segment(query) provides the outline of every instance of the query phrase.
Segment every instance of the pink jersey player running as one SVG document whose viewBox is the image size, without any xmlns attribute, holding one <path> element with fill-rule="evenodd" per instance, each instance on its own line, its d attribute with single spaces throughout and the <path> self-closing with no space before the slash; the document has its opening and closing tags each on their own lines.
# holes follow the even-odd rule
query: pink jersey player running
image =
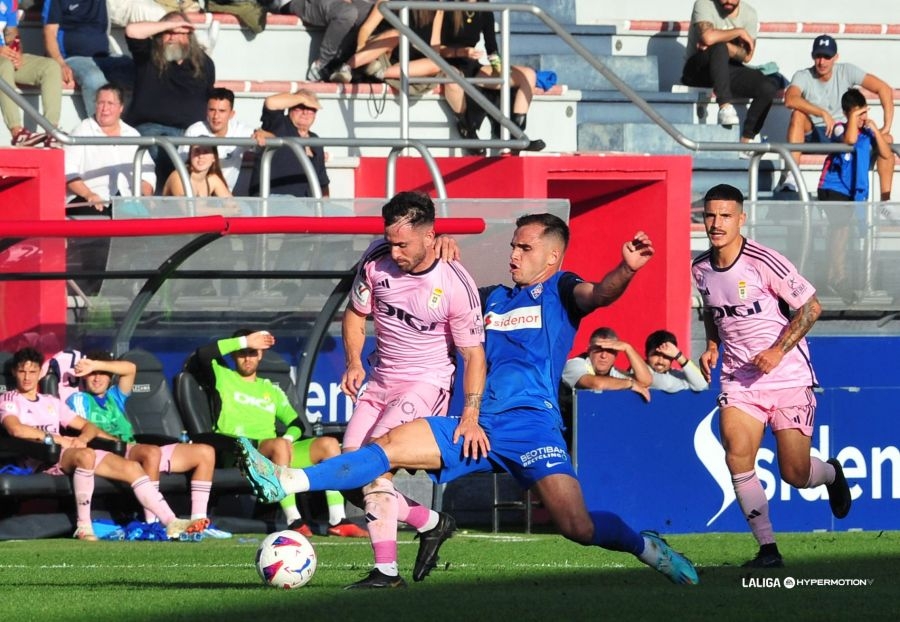
<svg viewBox="0 0 900 622">
<path fill-rule="evenodd" d="M 764 568 L 783 567 L 783 559 L 777 547 L 769 515 L 767 498 L 755 470 L 756 456 L 767 424 L 772 430 L 776 440 L 781 479 L 797 488 L 812 488 L 825 484 L 834 517 L 844 518 L 850 510 L 851 495 L 840 464 L 834 457 L 824 462 L 810 455 L 816 401 L 812 389 L 816 382 L 805 337 L 822 311 L 813 287 L 784 256 L 739 234 L 745 219 L 742 192 L 730 185 L 722 184 L 709 189 L 704 200 L 704 223 L 711 248 L 693 260 L 692 274 L 703 301 L 707 348 L 700 358 L 701 369 L 708 380 L 719 359 L 719 349 L 722 345 L 720 412 L 720 432 L 738 503 L 760 547 L 757 555 L 743 566 Z"/>
<path fill-rule="evenodd" d="M 165 526 L 169 538 L 178 538 L 183 532 L 201 532 L 210 522 L 205 518 L 198 521 L 178 519 L 139 464 L 113 453 L 88 447 L 88 443 L 98 437 L 116 440 L 75 413 L 58 398 L 37 392 L 43 356 L 33 348 L 24 348 L 14 353 L 11 363 L 16 382 L 16 389 L 0 395 L 0 422 L 10 436 L 62 446 L 57 464 L 47 465 L 31 459 L 25 461 L 26 466 L 53 475 L 72 475 L 76 509 L 76 529 L 73 537 L 88 541 L 95 541 L 91 518 L 91 501 L 94 489 L 94 474 L 130 484 L 136 497 L 143 507 L 155 514 Z M 74 437 L 61 435 L 61 427 L 80 432 Z"/>
<path fill-rule="evenodd" d="M 385 239 L 374 242 L 362 257 L 343 321 L 342 333 L 346 355 L 346 370 L 342 378 L 342 390 L 357 403 L 343 439 L 343 451 L 353 451 L 396 427 L 417 418 L 446 414 L 456 369 L 456 352 L 463 360 L 465 404 L 456 438 L 475 431 L 472 421 L 477 419 L 485 374 L 483 327 L 479 295 L 471 277 L 457 261 L 441 262 L 434 249 L 434 205 L 427 195 L 406 191 L 395 196 L 382 209 L 385 226 Z M 363 488 L 366 518 L 375 558 L 375 567 L 364 579 L 347 586 L 348 590 L 406 586 L 397 568 L 397 522 L 402 521 L 417 529 L 421 542 L 413 573 L 415 581 L 423 580 L 435 563 L 432 543 L 449 538 L 456 526 L 452 518 L 419 505 L 396 491 L 389 472 Z M 366 317 L 372 315 L 377 347 L 369 359 L 371 374 L 366 386 L 362 355 L 366 332 Z"/>
</svg>

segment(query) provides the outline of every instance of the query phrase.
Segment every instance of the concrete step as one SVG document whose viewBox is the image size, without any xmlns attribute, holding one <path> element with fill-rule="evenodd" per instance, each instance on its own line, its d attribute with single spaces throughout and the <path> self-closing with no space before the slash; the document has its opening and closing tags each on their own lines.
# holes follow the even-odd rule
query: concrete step
<svg viewBox="0 0 900 622">
<path fill-rule="evenodd" d="M 579 114 L 578 123 L 596 122 L 601 123 L 638 123 L 649 122 L 647 115 L 631 102 L 627 97 L 616 91 L 606 91 L 582 90 L 578 110 Z M 671 93 L 650 91 L 637 93 L 652 106 L 654 110 L 671 123 L 691 124 L 699 121 L 697 114 L 698 108 L 695 97 L 687 93 Z"/>
<path fill-rule="evenodd" d="M 677 143 L 659 127 L 650 123 L 580 123 L 578 127 L 578 150 L 583 151 L 619 151 L 633 153 L 674 154 L 691 153 Z M 697 141 L 724 142 L 735 142 L 739 140 L 739 133 L 737 127 L 727 128 L 712 125 L 674 124 L 676 128 L 686 136 Z M 720 152 L 696 153 L 695 159 L 722 159 L 729 156 Z M 737 159 L 736 153 L 732 158 Z"/>
<path fill-rule="evenodd" d="M 591 90 L 614 90 L 613 86 L 583 58 L 575 54 L 541 54 L 517 55 L 512 58 L 513 64 L 523 64 L 539 70 L 550 70 L 556 72 L 560 83 L 575 85 L 580 89 Z M 640 56 L 613 56 L 601 55 L 597 57 L 621 79 L 638 91 L 659 91 L 658 82 L 658 66 L 656 57 Z"/>
</svg>

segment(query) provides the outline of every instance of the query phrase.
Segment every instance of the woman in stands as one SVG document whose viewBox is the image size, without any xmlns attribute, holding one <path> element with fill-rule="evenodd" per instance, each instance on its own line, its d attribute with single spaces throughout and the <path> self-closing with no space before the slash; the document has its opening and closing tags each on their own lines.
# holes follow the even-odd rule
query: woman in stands
<svg viewBox="0 0 900 622">
<path fill-rule="evenodd" d="M 194 145 L 190 149 L 188 158 L 186 162 L 194 197 L 231 197 L 232 195 L 221 171 L 217 149 L 211 146 Z M 166 180 L 163 190 L 163 196 L 186 196 L 186 192 L 177 171 L 173 171 Z"/>
<path fill-rule="evenodd" d="M 439 53 L 465 77 L 497 77 L 501 75 L 502 61 L 499 56 L 495 30 L 494 13 L 487 11 L 463 11 L 443 11 L 435 19 L 440 35 Z M 484 111 L 468 102 L 462 87 L 455 83 L 444 84 L 444 95 L 457 120 L 457 129 L 462 138 L 477 138 L 477 130 L 484 118 Z M 510 119 L 523 131 L 526 126 L 526 118 L 533 97 L 536 80 L 536 72 L 528 67 L 514 65 L 510 67 L 510 81 L 514 90 Z M 546 146 L 542 140 L 533 140 L 525 150 L 540 151 Z M 492 122 L 492 136 L 499 137 L 499 124 Z M 499 90 L 499 85 L 481 85 L 482 90 Z M 475 48 L 481 36 L 484 40 L 485 51 Z M 482 65 L 481 60 L 486 52 L 490 65 Z M 484 2 L 488 0 L 454 0 L 467 3 Z"/>
</svg>

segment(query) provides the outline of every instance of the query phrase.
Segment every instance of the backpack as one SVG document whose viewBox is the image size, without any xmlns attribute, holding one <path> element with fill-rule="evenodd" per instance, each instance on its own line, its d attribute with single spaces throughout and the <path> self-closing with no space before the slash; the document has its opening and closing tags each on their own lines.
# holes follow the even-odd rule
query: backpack
<svg viewBox="0 0 900 622">
<path fill-rule="evenodd" d="M 41 379 L 54 376 L 57 384 L 57 395 L 63 403 L 74 393 L 79 391 L 80 385 L 80 379 L 74 373 L 75 364 L 84 356 L 80 351 L 72 349 L 58 352 L 42 364 Z M 52 389 L 43 391 L 53 394 Z"/>
</svg>

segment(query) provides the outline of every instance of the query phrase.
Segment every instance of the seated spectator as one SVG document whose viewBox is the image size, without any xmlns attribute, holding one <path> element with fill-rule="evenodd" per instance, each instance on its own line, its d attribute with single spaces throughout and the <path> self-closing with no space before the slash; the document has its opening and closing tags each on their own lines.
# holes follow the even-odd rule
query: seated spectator
<svg viewBox="0 0 900 622">
<path fill-rule="evenodd" d="M 397 29 L 378 29 L 384 23 L 383 16 L 376 6 L 387 0 L 379 0 L 371 12 L 359 31 L 356 53 L 348 60 L 348 66 L 355 71 L 361 70 L 364 75 L 371 79 L 381 81 L 400 80 L 399 52 L 400 35 Z M 427 10 L 411 10 L 410 15 L 410 26 L 420 38 L 436 47 L 440 40 L 440 32 L 434 27 L 436 12 Z M 423 77 L 436 76 L 441 72 L 438 66 L 415 47 L 409 46 L 409 77 Z M 411 95 L 432 91 L 433 85 L 422 83 L 411 85 Z"/>
<path fill-rule="evenodd" d="M 647 365 L 635 348 L 628 343 L 620 340 L 613 329 L 605 327 L 594 330 L 590 337 L 587 352 L 566 362 L 562 375 L 562 382 L 571 389 L 586 389 L 599 392 L 606 390 L 631 390 L 637 393 L 646 401 L 650 400 L 649 387 L 652 381 L 652 376 Z M 620 352 L 625 353 L 631 368 L 630 373 L 621 372 L 614 365 L 616 358 Z"/>
<path fill-rule="evenodd" d="M 75 364 L 74 374 L 81 379 L 81 390 L 70 396 L 66 403 L 76 414 L 95 425 L 104 432 L 127 443 L 125 458 L 139 463 L 158 491 L 160 473 L 184 473 L 192 471 L 191 486 L 191 521 L 200 521 L 207 519 L 208 506 L 215 463 L 215 452 L 212 446 L 204 444 L 173 443 L 160 446 L 136 443 L 134 431 L 125 414 L 125 402 L 130 397 L 137 371 L 135 364 L 129 361 L 115 361 L 108 352 L 89 352 Z M 154 522 L 160 519 L 148 509 L 145 509 L 145 522 Z M 114 376 L 118 380 L 113 384 Z"/>
<path fill-rule="evenodd" d="M 436 27 L 440 33 L 439 53 L 465 77 L 499 77 L 501 73 L 501 62 L 495 31 L 495 20 L 492 12 L 469 11 L 439 12 L 436 18 Z M 511 105 L 510 120 L 524 131 L 526 127 L 527 115 L 534 93 L 537 72 L 528 67 L 514 65 L 510 67 L 510 79 L 514 94 Z M 474 105 L 469 102 L 461 86 L 455 83 L 444 84 L 444 95 L 457 121 L 457 129 L 461 137 L 466 139 L 477 138 L 477 130 L 484 116 L 483 110 L 473 110 Z M 538 152 L 546 146 L 543 140 L 532 140 L 525 150 Z M 492 124 L 492 135 L 499 138 L 499 124 Z M 481 36 L 484 40 L 485 51 L 475 48 Z M 499 90 L 500 85 L 483 85 L 482 89 Z M 484 65 L 480 62 L 486 52 L 490 65 Z M 483 2 L 488 0 L 454 0 L 458 2 Z"/>
<path fill-rule="evenodd" d="M 321 105 L 315 94 L 308 90 L 302 89 L 294 93 L 282 93 L 269 96 L 265 100 L 261 117 L 262 127 L 253 134 L 260 146 L 265 146 L 266 139 L 274 137 L 283 138 L 291 137 L 314 138 L 319 136 L 310 130 Z M 270 191 L 271 195 L 287 195 L 301 197 L 311 197 L 308 180 L 305 173 L 293 152 L 286 148 L 280 148 L 271 159 L 271 176 Z M 325 150 L 319 146 L 306 146 L 306 153 L 312 160 L 324 196 L 329 196 L 329 179 L 325 166 Z M 258 158 L 252 172 L 249 191 L 251 196 L 258 196 L 260 189 L 260 163 Z"/>
<path fill-rule="evenodd" d="M 184 13 L 170 12 L 157 22 L 132 22 L 125 29 L 126 39 L 136 67 L 133 99 L 125 118 L 144 136 L 182 136 L 187 127 L 206 118 L 208 95 L 215 83 L 215 67 L 213 62 L 201 48 L 193 35 L 195 27 Z M 168 155 L 159 153 L 158 147 L 149 149 L 157 168 L 157 191 L 161 191 L 163 185 L 174 167 Z"/>
<path fill-rule="evenodd" d="M 62 73 L 58 64 L 46 57 L 22 52 L 22 45 L 18 27 L 18 18 L 15 2 L 0 2 L 0 79 L 10 85 L 21 84 L 40 87 L 43 115 L 54 127 L 58 126 L 61 112 L 62 84 Z M 12 146 L 51 146 L 51 139 L 46 133 L 33 132 L 24 127 L 22 110 L 6 95 L 0 93 L 0 112 L 12 138 L 11 142 Z"/>
<path fill-rule="evenodd" d="M 133 145 L 65 145 L 65 168 L 67 189 L 75 202 L 89 204 L 67 210 L 67 215 L 85 215 L 109 212 L 110 200 L 115 196 L 152 195 L 156 180 L 153 164 L 148 153 L 144 151 L 142 163 L 142 177 L 137 188 L 133 180 L 134 160 L 137 147 Z M 137 137 L 140 133 L 121 119 L 124 108 L 122 89 L 117 85 L 105 84 L 96 91 L 93 117 L 84 120 L 72 130 L 71 136 L 96 137 Z"/>
<path fill-rule="evenodd" d="M 311 465 L 340 454 L 340 446 L 337 440 L 326 436 L 302 440 L 298 417 L 283 390 L 269 380 L 256 375 L 264 351 L 275 344 L 275 338 L 266 331 L 252 331 L 241 328 L 231 338 L 221 339 L 196 350 L 196 375 L 199 382 L 217 397 L 213 401 L 217 411 L 213 413 L 214 431 L 225 435 L 245 437 L 257 442 L 259 451 L 279 465 Z M 337 491 L 326 491 L 329 513 L 328 534 L 343 537 L 367 537 L 367 532 L 346 519 L 343 496 Z M 288 527 L 306 536 L 312 535 L 311 528 L 301 517 L 293 494 L 280 501 Z M 234 363 L 234 370 L 225 365 L 222 357 L 230 354 Z M 276 435 L 276 420 L 287 428 L 281 436 Z"/>
<path fill-rule="evenodd" d="M 813 66 L 796 72 L 785 92 L 785 106 L 792 111 L 788 128 L 787 141 L 793 143 L 813 142 L 826 143 L 831 142 L 836 122 L 848 120 L 842 109 L 841 97 L 851 87 L 860 86 L 876 94 L 883 108 L 883 124 L 878 130 L 887 144 L 893 143 L 891 129 L 894 110 L 893 89 L 881 79 L 852 64 L 839 62 L 837 43 L 830 35 L 821 35 L 814 40 L 812 48 Z M 879 176 L 882 202 L 890 200 L 893 176 L 894 160 L 878 158 L 875 163 Z M 797 182 L 788 172 L 778 183 L 778 190 L 797 192 Z M 793 152 L 792 156 L 799 161 L 800 152 Z"/>
<path fill-rule="evenodd" d="M 167 536 L 177 538 L 183 533 L 201 532 L 209 524 L 207 519 L 196 520 L 178 519 L 148 476 L 137 462 L 103 450 L 94 450 L 87 445 L 97 437 L 115 439 L 71 410 L 67 405 L 54 396 L 37 393 L 43 354 L 31 348 L 23 348 L 14 354 L 11 364 L 16 379 L 16 388 L 0 396 L 0 423 L 10 436 L 62 446 L 59 461 L 53 465 L 42 464 L 32 459 L 24 460 L 25 465 L 52 475 L 72 475 L 77 517 L 74 537 L 86 541 L 96 541 L 91 518 L 91 499 L 94 488 L 94 475 L 130 484 L 137 499 L 145 509 L 157 516 L 166 527 Z M 66 428 L 79 432 L 78 436 L 63 436 L 60 428 Z"/>
<path fill-rule="evenodd" d="M 747 66 L 754 56 L 759 25 L 756 10 L 746 2 L 739 0 L 696 0 L 693 7 L 686 51 L 686 59 L 681 80 L 686 86 L 713 87 L 719 108 L 718 124 L 728 127 L 741 123 L 732 102 L 737 98 L 752 98 L 742 129 L 740 142 L 748 143 L 760 132 L 768 114 L 776 91 L 776 84 L 759 70 Z"/>
<path fill-rule="evenodd" d="M 869 182 L 868 171 L 872 161 L 888 160 L 893 169 L 894 156 L 884 136 L 874 121 L 868 117 L 868 107 L 865 97 L 858 89 L 850 88 L 844 94 L 841 101 L 843 114 L 847 119 L 846 123 L 836 122 L 831 132 L 831 141 L 854 145 L 851 154 L 841 153 L 830 154 L 826 159 L 820 178 L 818 190 L 818 200 L 823 202 L 842 201 L 869 201 Z M 845 206 L 830 206 L 822 205 L 829 224 L 826 250 L 828 258 L 827 284 L 824 290 L 830 294 L 842 297 L 848 302 L 854 302 L 855 296 L 847 270 L 847 252 L 854 210 Z"/>
<path fill-rule="evenodd" d="M 661 390 L 669 393 L 673 393 L 689 389 L 696 392 L 708 389 L 708 384 L 698 366 L 681 352 L 677 344 L 677 340 L 674 334 L 665 330 L 659 330 L 648 335 L 645 344 L 645 351 L 646 361 L 652 375 L 652 381 L 649 388 Z M 672 365 L 673 361 L 677 362 L 681 369 L 673 369 Z"/>
<path fill-rule="evenodd" d="M 108 35 L 109 23 L 106 0 L 83 0 L 74 3 L 61 0 L 46 0 L 42 11 L 44 44 L 48 56 L 59 64 L 64 82 L 68 84 L 75 82 L 79 86 L 84 110 L 83 118 L 93 117 L 97 89 L 106 83 L 114 83 L 124 88 L 131 89 L 134 79 L 134 63 L 130 57 L 119 55 L 111 55 Z"/>
<path fill-rule="evenodd" d="M 222 173 L 216 148 L 204 145 L 195 145 L 190 147 L 187 167 L 194 197 L 231 197 L 232 195 Z M 187 196 L 178 172 L 173 170 L 166 181 L 163 190 L 163 196 Z"/>
<path fill-rule="evenodd" d="M 230 137 L 250 138 L 254 131 L 235 118 L 234 104 L 235 94 L 228 88 L 214 88 L 209 95 L 206 111 L 206 120 L 194 123 L 185 130 L 185 137 L 206 136 L 223 138 Z M 218 159 L 222 174 L 230 191 L 233 192 L 239 176 L 246 147 L 234 145 L 221 145 L 217 147 Z M 188 149 L 184 147 L 180 149 L 186 156 Z"/>
<path fill-rule="evenodd" d="M 356 32 L 371 12 L 373 0 L 274 0 L 272 9 L 282 13 L 293 14 L 299 17 L 306 26 L 324 29 L 324 33 L 318 52 L 318 57 L 311 63 L 306 76 L 307 81 L 316 82 L 350 82 L 350 69 L 344 61 L 353 53 L 356 40 Z"/>
</svg>

